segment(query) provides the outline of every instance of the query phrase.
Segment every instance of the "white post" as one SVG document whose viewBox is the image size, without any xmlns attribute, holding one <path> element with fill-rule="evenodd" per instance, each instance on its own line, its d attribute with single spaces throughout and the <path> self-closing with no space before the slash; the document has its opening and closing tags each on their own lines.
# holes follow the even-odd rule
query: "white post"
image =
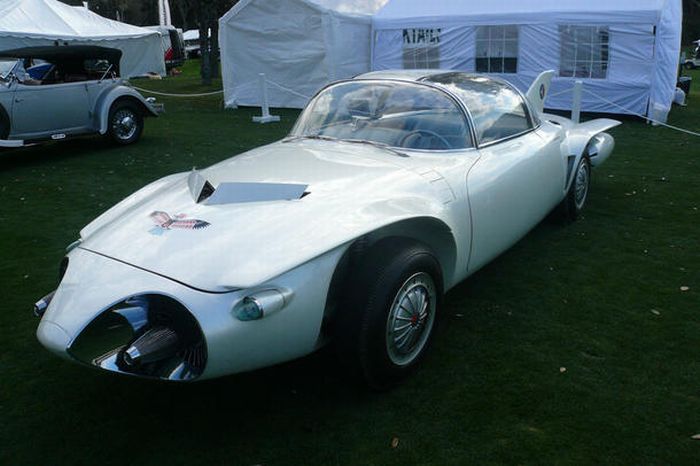
<svg viewBox="0 0 700 466">
<path fill-rule="evenodd" d="M 264 73 L 259 73 L 259 77 L 261 89 L 262 103 L 262 115 L 258 117 L 253 116 L 253 122 L 262 123 L 276 122 L 280 121 L 280 116 L 271 115 L 269 112 L 269 105 L 267 91 L 267 81 Z"/>
<path fill-rule="evenodd" d="M 171 16 L 169 2 L 168 0 L 159 0 L 159 6 L 158 4 L 159 12 L 159 22 L 161 26 L 172 26 L 171 20 Z"/>
<path fill-rule="evenodd" d="M 582 96 L 583 82 L 580 80 L 576 80 L 574 84 L 573 90 L 571 120 L 576 124 L 580 123 L 580 117 Z"/>
</svg>

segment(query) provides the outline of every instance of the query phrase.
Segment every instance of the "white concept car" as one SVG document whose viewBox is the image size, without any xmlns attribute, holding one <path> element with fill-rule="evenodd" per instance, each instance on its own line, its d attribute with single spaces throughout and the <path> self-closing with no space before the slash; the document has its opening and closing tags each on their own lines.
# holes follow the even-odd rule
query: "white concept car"
<svg viewBox="0 0 700 466">
<path fill-rule="evenodd" d="M 602 163 L 613 151 L 614 139 L 604 131 L 620 123 L 601 118 L 577 124 L 563 117 L 542 113 L 553 72 L 543 73 L 525 95 L 505 81 L 480 75 L 439 71 L 372 72 L 327 86 L 311 99 L 288 137 L 201 170 L 167 176 L 134 193 L 86 226 L 62 262 L 59 287 L 34 306 L 41 319 L 36 335 L 46 348 L 68 359 L 113 372 L 174 381 L 201 380 L 264 367 L 310 354 L 327 343 L 334 345 L 340 360 L 367 385 L 379 388 L 392 386 L 418 364 L 429 345 L 444 293 L 508 248 L 557 207 L 573 220 L 587 201 L 592 168 Z"/>
</svg>

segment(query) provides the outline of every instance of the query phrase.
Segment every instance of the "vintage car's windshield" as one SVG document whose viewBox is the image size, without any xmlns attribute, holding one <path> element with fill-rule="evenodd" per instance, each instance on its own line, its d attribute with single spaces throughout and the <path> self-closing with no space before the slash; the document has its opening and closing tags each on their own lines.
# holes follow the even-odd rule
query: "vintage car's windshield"
<svg viewBox="0 0 700 466">
<path fill-rule="evenodd" d="M 11 72 L 18 62 L 18 60 L 14 59 L 10 60 L 6 59 L 0 59 L 0 79 L 7 81 Z"/>
<path fill-rule="evenodd" d="M 304 110 L 291 134 L 292 137 L 327 138 L 355 141 L 366 141 L 401 148 L 425 150 L 447 150 L 473 147 L 465 114 L 447 94 L 437 89 L 414 83 L 400 82 L 353 81 L 331 86 L 320 93 Z"/>
</svg>

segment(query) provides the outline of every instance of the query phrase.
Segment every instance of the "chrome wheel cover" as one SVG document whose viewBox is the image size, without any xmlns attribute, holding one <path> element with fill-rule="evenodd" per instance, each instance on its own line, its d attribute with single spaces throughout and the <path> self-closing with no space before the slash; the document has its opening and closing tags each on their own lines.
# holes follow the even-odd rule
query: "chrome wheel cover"
<svg viewBox="0 0 700 466">
<path fill-rule="evenodd" d="M 590 166 L 582 160 L 576 174 L 574 189 L 575 201 L 576 209 L 581 210 L 584 206 L 586 201 L 589 188 L 590 176 Z"/>
<path fill-rule="evenodd" d="M 133 137 L 137 130 L 137 119 L 135 113 L 129 109 L 119 109 L 114 115 L 112 119 L 112 126 L 114 134 L 121 140 L 127 140 Z"/>
<path fill-rule="evenodd" d="M 413 275 L 404 282 L 393 300 L 388 316 L 386 328 L 386 349 L 391 362 L 399 366 L 405 366 L 411 364 L 421 353 L 427 342 L 434 324 L 437 300 L 437 290 L 432 278 L 428 273 L 420 272 Z"/>
</svg>

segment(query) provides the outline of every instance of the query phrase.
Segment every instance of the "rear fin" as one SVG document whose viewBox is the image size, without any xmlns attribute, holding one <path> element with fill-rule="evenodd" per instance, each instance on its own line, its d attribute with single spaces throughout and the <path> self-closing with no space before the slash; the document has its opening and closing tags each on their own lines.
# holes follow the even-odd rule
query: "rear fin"
<svg viewBox="0 0 700 466">
<path fill-rule="evenodd" d="M 542 113 L 544 109 L 544 102 L 548 94 L 552 80 L 555 75 L 555 71 L 551 70 L 542 73 L 538 76 L 528 90 L 526 96 L 531 106 L 531 108 L 539 113 Z"/>
</svg>

